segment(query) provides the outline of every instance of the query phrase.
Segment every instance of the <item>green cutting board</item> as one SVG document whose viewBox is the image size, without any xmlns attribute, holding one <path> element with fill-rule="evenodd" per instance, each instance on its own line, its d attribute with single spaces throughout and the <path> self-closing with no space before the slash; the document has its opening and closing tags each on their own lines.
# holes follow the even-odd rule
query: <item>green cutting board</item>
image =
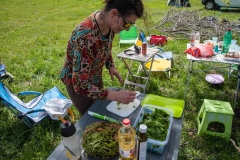
<svg viewBox="0 0 240 160">
<path fill-rule="evenodd" d="M 173 112 L 173 117 L 178 118 L 180 118 L 182 115 L 184 107 L 185 102 L 183 101 L 185 100 L 171 98 L 159 96 L 151 94 L 147 94 L 143 100 L 142 99 L 141 105 L 146 107 L 148 105 L 146 104 L 157 106 L 168 108 L 172 110 Z"/>
</svg>

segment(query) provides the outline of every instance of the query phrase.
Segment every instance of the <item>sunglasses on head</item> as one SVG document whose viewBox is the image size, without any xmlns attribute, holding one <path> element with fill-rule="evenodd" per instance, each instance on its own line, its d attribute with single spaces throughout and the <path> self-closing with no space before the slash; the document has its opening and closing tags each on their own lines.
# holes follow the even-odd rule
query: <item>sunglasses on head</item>
<svg viewBox="0 0 240 160">
<path fill-rule="evenodd" d="M 122 18 L 124 22 L 123 26 L 126 28 L 130 28 L 131 26 L 135 24 L 135 23 L 130 22 L 125 19 L 119 12 L 118 15 Z"/>
</svg>

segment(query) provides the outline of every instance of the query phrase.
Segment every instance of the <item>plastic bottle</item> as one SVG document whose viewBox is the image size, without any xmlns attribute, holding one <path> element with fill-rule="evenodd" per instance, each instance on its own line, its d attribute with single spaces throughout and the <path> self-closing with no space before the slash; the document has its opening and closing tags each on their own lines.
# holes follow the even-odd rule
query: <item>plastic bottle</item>
<svg viewBox="0 0 240 160">
<path fill-rule="evenodd" d="M 81 153 L 80 138 L 77 134 L 76 129 L 74 125 L 74 124 L 69 121 L 66 121 L 60 124 L 61 127 L 60 132 L 64 146 L 66 155 L 69 160 L 77 160 L 81 157 Z"/>
<path fill-rule="evenodd" d="M 195 33 L 192 33 L 190 36 L 190 45 L 193 46 L 194 46 L 195 42 Z"/>
<path fill-rule="evenodd" d="M 120 160 L 135 160 L 136 158 L 136 143 L 135 139 L 136 133 L 134 129 L 130 124 L 130 120 L 128 119 L 123 119 L 123 123 L 122 121 L 123 126 L 119 129 L 118 134 L 119 146 L 119 150 Z"/>
<path fill-rule="evenodd" d="M 231 45 L 232 35 L 231 28 L 228 28 L 228 30 L 224 35 L 223 40 L 222 53 L 228 53 L 229 51 L 230 43 Z"/>
<path fill-rule="evenodd" d="M 147 131 L 147 126 L 145 124 L 141 124 L 139 127 L 139 130 L 137 144 L 137 160 L 146 160 L 147 152 L 147 141 L 148 137 L 146 133 Z"/>
<path fill-rule="evenodd" d="M 195 47 L 199 45 L 200 43 L 200 33 L 198 31 L 195 36 L 195 40 L 194 45 Z"/>
<path fill-rule="evenodd" d="M 218 44 L 216 44 L 214 48 L 214 52 L 217 53 L 218 53 L 219 49 L 218 51 Z"/>
</svg>

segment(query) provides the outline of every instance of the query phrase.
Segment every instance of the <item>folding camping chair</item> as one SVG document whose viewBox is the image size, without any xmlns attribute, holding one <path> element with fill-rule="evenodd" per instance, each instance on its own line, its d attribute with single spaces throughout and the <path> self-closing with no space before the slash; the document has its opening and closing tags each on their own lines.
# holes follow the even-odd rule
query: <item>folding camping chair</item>
<svg viewBox="0 0 240 160">
<path fill-rule="evenodd" d="M 119 46 L 122 44 L 134 44 L 137 38 L 137 28 L 134 24 L 133 27 L 132 25 L 128 31 L 124 30 L 119 33 L 119 39 L 120 37 Z"/>
<path fill-rule="evenodd" d="M 30 127 L 36 124 L 49 115 L 49 114 L 48 110 L 52 108 L 57 113 L 60 107 L 60 112 L 65 116 L 67 112 L 67 108 L 69 108 L 72 104 L 71 100 L 67 99 L 58 89 L 57 87 L 54 87 L 46 92 L 42 94 L 42 93 L 34 91 L 27 91 L 21 92 L 16 95 L 12 93 L 11 92 L 1 81 L 0 84 L 0 101 L 4 104 L 20 119 L 28 126 Z M 36 97 L 30 101 L 26 103 L 17 97 L 21 95 L 36 95 Z M 53 119 L 52 114 L 51 117 Z"/>
<path fill-rule="evenodd" d="M 5 80 L 9 81 L 7 82 L 12 82 L 14 78 L 11 73 L 7 72 L 6 69 L 5 65 L 0 63 L 0 82 L 4 81 Z"/>
<path fill-rule="evenodd" d="M 161 52 L 156 54 L 154 57 L 154 59 L 151 72 L 165 72 L 168 77 L 170 78 L 171 74 L 171 70 L 173 61 L 173 57 L 172 52 L 165 52 L 159 47 L 158 47 Z M 142 30 L 139 35 L 139 39 L 140 38 L 142 42 L 146 42 L 148 47 L 154 47 L 156 46 L 151 46 L 148 42 L 147 38 Z M 149 70 L 152 62 L 152 60 L 149 60 L 149 61 L 145 63 L 145 67 Z M 139 64 L 138 73 L 142 70 L 142 66 L 140 65 Z"/>
<path fill-rule="evenodd" d="M 53 119 L 58 119 L 65 116 L 69 110 L 69 108 L 72 104 L 72 101 L 68 99 L 59 91 L 57 87 L 54 87 L 46 92 L 42 94 L 42 93 L 34 91 L 27 91 L 21 92 L 16 95 L 11 92 L 3 83 L 4 79 L 13 78 L 8 74 L 0 74 L 0 101 L 4 104 L 20 119 L 28 126 L 30 127 L 36 124 L 46 117 L 46 116 L 50 116 Z M 28 95 L 32 95 L 36 96 L 35 98 L 30 101 L 26 103 L 17 97 L 21 95 L 24 96 Z M 7 73 L 5 67 L 2 66 L 2 73 Z"/>
</svg>

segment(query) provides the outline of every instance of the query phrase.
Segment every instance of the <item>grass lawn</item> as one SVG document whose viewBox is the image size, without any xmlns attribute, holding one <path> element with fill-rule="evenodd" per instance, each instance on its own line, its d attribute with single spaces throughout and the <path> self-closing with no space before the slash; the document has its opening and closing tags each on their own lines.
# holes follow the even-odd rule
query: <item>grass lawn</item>
<svg viewBox="0 0 240 160">
<path fill-rule="evenodd" d="M 59 72 L 63 64 L 68 39 L 75 26 L 95 10 L 99 10 L 103 8 L 102 0 L 59 0 L 55 1 L 41 0 L 1 0 L 0 5 L 0 61 L 6 65 L 7 69 L 15 78 L 12 84 L 6 84 L 10 90 L 14 93 L 26 90 L 32 90 L 44 92 L 56 85 L 66 96 L 67 94 L 64 84 L 59 80 Z M 197 126 L 195 118 L 203 102 L 203 99 L 212 99 L 228 101 L 233 105 L 237 79 L 232 77 L 227 81 L 227 75 L 223 74 L 225 81 L 222 85 L 218 87 L 210 85 L 205 81 L 205 77 L 209 72 L 197 73 L 191 77 L 191 81 L 185 103 L 184 121 L 180 144 L 179 155 L 179 160 L 217 160 L 240 159 L 240 155 L 230 141 L 225 141 L 221 138 L 208 136 L 201 137 L 196 135 L 197 131 Z M 32 128 L 29 128 L 23 124 L 0 102 L 0 160 L 27 160 L 31 159 L 42 160 L 46 159 L 60 142 L 61 138 L 59 132 L 60 121 L 54 121 L 46 119 Z M 172 51 L 174 54 L 174 65 L 171 78 L 167 78 L 164 73 L 152 74 L 150 82 L 147 89 L 147 94 L 154 94 L 174 98 L 183 99 L 185 90 L 188 70 L 188 63 L 184 52 L 188 39 L 177 39 L 169 42 L 162 48 L 166 51 Z M 166 5 L 167 1 L 159 0 L 143 0 L 148 17 L 146 21 L 138 20 L 137 25 L 140 29 L 144 30 L 146 34 L 164 34 L 153 28 L 158 25 L 162 18 L 172 7 Z M 232 22 L 239 22 L 239 11 L 213 11 L 201 10 L 200 17 L 213 16 L 219 19 L 226 19 Z M 240 146 L 240 98 L 239 96 L 233 122 L 231 138 Z M 123 78 L 126 77 L 127 69 L 120 59 L 116 57 L 117 53 L 124 50 L 127 46 L 119 47 L 118 43 L 119 39 L 116 35 L 113 46 L 113 52 L 115 63 Z M 190 0 L 191 8 L 174 8 L 180 11 L 189 11 L 205 9 L 200 0 Z M 104 82 L 105 87 L 122 87 L 116 80 L 112 82 L 107 70 L 103 70 Z M 77 111 L 73 109 L 76 116 L 76 122 L 80 117 Z M 236 37 L 238 45 L 240 45 L 240 37 Z M 199 65 L 199 67 L 204 69 L 205 65 Z"/>
</svg>

